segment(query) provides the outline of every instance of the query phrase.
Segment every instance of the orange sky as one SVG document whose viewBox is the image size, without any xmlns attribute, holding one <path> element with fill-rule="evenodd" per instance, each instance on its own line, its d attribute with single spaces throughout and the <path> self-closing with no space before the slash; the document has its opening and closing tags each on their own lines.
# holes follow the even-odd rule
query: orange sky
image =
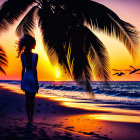
<svg viewBox="0 0 140 140">
<path fill-rule="evenodd" d="M 111 70 L 112 68 L 119 69 L 129 69 L 129 65 L 132 65 L 136 67 L 136 68 L 140 68 L 140 56 L 139 54 L 134 64 L 132 58 L 127 51 L 125 47 L 122 43 L 113 38 L 111 38 L 101 33 L 95 32 L 96 35 L 100 38 L 107 48 L 107 49 L 109 53 Z M 9 31 L 6 32 L 2 35 L 0 35 L 0 43 L 3 47 L 5 50 L 8 57 L 8 62 L 9 60 L 8 66 L 6 70 L 7 75 L 6 76 L 0 73 L 0 79 L 4 79 L 19 80 L 21 79 L 21 63 L 19 58 L 16 58 L 17 54 L 16 52 L 16 48 L 14 47 L 15 43 L 18 39 L 15 34 L 15 31 L 16 25 L 10 28 Z M 39 54 L 39 59 L 38 66 L 37 71 L 38 69 L 38 78 L 40 81 L 43 80 L 47 81 L 60 80 L 66 80 L 68 79 L 66 75 L 62 74 L 62 73 L 58 68 L 57 66 L 53 66 L 51 65 L 42 45 L 41 36 L 39 33 L 38 29 L 35 30 L 35 35 L 37 42 L 36 49 L 33 51 Z M 140 8 L 140 3 L 136 0 L 133 1 L 125 0 L 123 2 L 119 0 L 105 0 L 107 1 L 101 0 L 95 0 L 107 6 L 118 14 L 122 19 L 131 23 L 135 26 L 136 26 L 137 30 L 140 31 L 140 14 L 139 16 L 140 11 L 139 6 Z M 140 77 L 140 74 L 130 75 L 120 77 L 116 76 L 112 76 L 112 80 L 135 80 L 139 81 Z"/>
</svg>

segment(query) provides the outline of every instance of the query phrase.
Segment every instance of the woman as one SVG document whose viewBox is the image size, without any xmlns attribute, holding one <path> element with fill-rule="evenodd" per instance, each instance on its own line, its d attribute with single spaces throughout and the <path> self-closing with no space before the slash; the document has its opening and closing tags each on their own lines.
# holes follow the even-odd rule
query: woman
<svg viewBox="0 0 140 140">
<path fill-rule="evenodd" d="M 35 38 L 27 34 L 25 34 L 20 40 L 18 44 L 18 57 L 21 56 L 22 66 L 22 73 L 21 88 L 24 92 L 25 90 L 26 100 L 26 110 L 29 123 L 33 122 L 34 105 L 34 101 L 35 95 L 38 91 L 39 88 L 37 76 L 37 70 L 36 70 L 38 59 L 38 55 L 34 53 L 32 53 L 32 49 L 35 49 L 36 43 Z"/>
</svg>

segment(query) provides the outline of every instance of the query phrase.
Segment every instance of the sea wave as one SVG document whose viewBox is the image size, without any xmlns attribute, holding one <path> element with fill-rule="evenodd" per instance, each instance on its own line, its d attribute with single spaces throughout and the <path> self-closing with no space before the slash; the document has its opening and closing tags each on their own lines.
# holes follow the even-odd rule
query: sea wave
<svg viewBox="0 0 140 140">
<path fill-rule="evenodd" d="M 114 82 L 109 82 L 109 88 L 104 87 L 102 83 L 103 82 L 91 82 L 91 85 L 94 93 L 97 94 L 102 94 L 110 96 L 120 97 L 135 98 L 140 98 L 140 82 L 138 81 L 118 81 L 116 82 L 112 81 Z M 86 92 L 84 88 L 77 85 L 75 82 L 67 81 L 56 82 L 52 81 L 51 82 L 45 81 L 40 81 L 39 84 L 40 88 L 47 89 L 63 91 L 67 91 Z M 4 83 L 20 85 L 21 82 L 19 81 L 3 80 L 4 81 L 0 81 L 0 82 L 4 82 Z"/>
<path fill-rule="evenodd" d="M 104 87 L 102 82 L 91 82 L 91 84 L 94 94 L 95 92 L 96 99 L 93 100 L 89 95 L 91 95 L 90 94 L 86 92 L 84 88 L 79 86 L 74 82 L 70 81 L 61 81 L 57 82 L 53 81 L 40 81 L 39 84 L 40 88 L 39 90 L 39 94 L 43 94 L 49 96 L 54 96 L 66 98 L 75 99 L 77 103 L 91 104 L 89 105 L 93 106 L 93 104 L 95 104 L 101 107 L 107 107 L 123 109 L 123 108 L 131 110 L 140 110 L 140 82 L 128 81 L 130 82 L 120 81 L 113 82 L 115 81 L 109 82 L 109 87 Z M 6 80 L 1 80 L 0 83 L 4 83 L 20 86 L 21 82 L 20 81 Z"/>
</svg>

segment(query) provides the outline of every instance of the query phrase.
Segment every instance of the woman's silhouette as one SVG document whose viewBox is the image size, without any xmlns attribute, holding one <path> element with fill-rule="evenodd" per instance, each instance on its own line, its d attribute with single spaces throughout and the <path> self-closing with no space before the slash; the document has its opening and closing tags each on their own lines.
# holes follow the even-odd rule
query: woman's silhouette
<svg viewBox="0 0 140 140">
<path fill-rule="evenodd" d="M 33 121 L 34 105 L 34 101 L 35 95 L 38 91 L 39 87 L 37 76 L 37 72 L 36 68 L 38 60 L 38 55 L 34 53 L 32 53 L 32 49 L 35 49 L 36 41 L 34 40 L 36 39 L 31 36 L 27 34 L 25 34 L 20 40 L 18 44 L 18 57 L 21 56 L 22 66 L 22 73 L 21 88 L 24 92 L 25 90 L 26 100 L 26 110 L 28 118 L 28 121 L 31 122 Z"/>
</svg>

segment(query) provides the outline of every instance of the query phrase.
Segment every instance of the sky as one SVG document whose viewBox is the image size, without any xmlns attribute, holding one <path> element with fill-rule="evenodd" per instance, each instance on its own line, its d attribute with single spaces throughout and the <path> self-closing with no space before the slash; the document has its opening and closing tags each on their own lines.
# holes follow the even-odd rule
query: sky
<svg viewBox="0 0 140 140">
<path fill-rule="evenodd" d="M 109 53 L 110 63 L 110 69 L 130 69 L 129 65 L 131 65 L 137 68 L 140 68 L 140 52 L 138 49 L 138 55 L 135 61 L 135 63 L 133 60 L 131 56 L 128 52 L 123 44 L 116 39 L 112 37 L 108 37 L 108 36 L 102 33 L 92 31 L 101 39 L 102 43 L 103 42 L 107 49 Z M 8 67 L 6 67 L 6 75 L 0 73 L 0 79 L 7 80 L 20 80 L 21 78 L 21 68 L 22 68 L 20 59 L 16 57 L 17 55 L 16 48 L 14 47 L 15 43 L 18 39 L 15 34 L 15 30 L 18 23 L 16 23 L 16 24 L 10 27 L 8 31 L 2 34 L 0 34 L 0 44 L 4 49 L 8 57 Z M 39 59 L 37 68 L 38 74 L 38 79 L 41 81 L 45 81 L 64 80 L 70 80 L 70 78 L 66 75 L 61 72 L 57 65 L 53 65 L 50 63 L 48 58 L 46 54 L 41 40 L 41 36 L 39 31 L 37 27 L 35 30 L 35 35 L 37 43 L 36 48 L 33 52 L 38 53 L 39 55 Z M 94 0 L 106 6 L 112 10 L 119 15 L 120 18 L 134 25 L 139 32 L 140 30 L 140 1 L 138 0 Z M 119 77 L 117 76 L 111 76 L 111 79 L 115 81 L 121 80 L 124 81 L 130 80 L 131 81 L 139 81 L 140 79 L 140 74 L 135 74 L 131 75 L 127 75 Z M 4 0 L 0 0 L 0 4 L 3 3 Z M 115 72 L 111 70 L 112 75 Z"/>
</svg>

